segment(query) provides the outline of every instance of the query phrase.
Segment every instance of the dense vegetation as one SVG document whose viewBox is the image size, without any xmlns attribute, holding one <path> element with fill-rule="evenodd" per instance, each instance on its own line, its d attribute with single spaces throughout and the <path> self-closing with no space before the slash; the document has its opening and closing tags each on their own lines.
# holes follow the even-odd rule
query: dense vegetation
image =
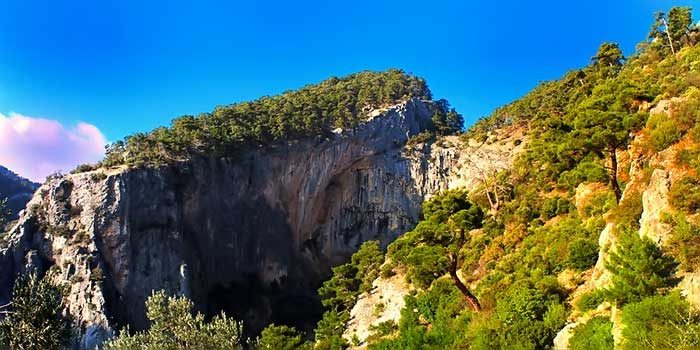
<svg viewBox="0 0 700 350">
<path fill-rule="evenodd" d="M 242 329 L 240 323 L 229 318 L 224 314 L 215 317 L 209 322 L 205 322 L 203 314 L 192 314 L 193 304 L 188 298 L 167 296 L 164 292 L 157 292 L 148 298 L 146 304 L 148 317 L 151 322 L 151 327 L 146 331 L 129 334 L 127 329 L 116 338 L 108 342 L 105 346 L 105 350 L 125 350 L 148 349 L 171 350 L 230 350 L 241 349 L 244 342 L 241 337 Z"/>
<path fill-rule="evenodd" d="M 0 321 L 0 349 L 35 349 L 56 350 L 63 349 L 67 344 L 69 333 L 69 322 L 62 317 L 63 305 L 60 289 L 45 278 L 41 278 L 34 274 L 18 277 L 13 288 L 13 299 L 11 303 L 0 307 L 0 313 L 3 317 Z"/>
<path fill-rule="evenodd" d="M 469 289 L 461 280 L 457 271 L 462 268 L 465 257 L 471 264 L 478 253 L 466 254 L 462 251 L 465 247 L 478 247 L 478 244 L 472 244 L 472 237 L 468 234 L 471 230 L 482 227 L 483 211 L 479 207 L 468 200 L 468 194 L 460 189 L 446 192 L 424 203 L 423 208 L 424 218 L 413 231 L 407 233 L 393 245 L 389 255 L 393 261 L 405 264 L 408 268 L 408 277 L 413 283 L 425 288 L 436 278 L 448 274 L 474 311 L 480 311 L 481 307 L 479 302 Z"/>
<path fill-rule="evenodd" d="M 323 305 L 326 310 L 318 324 L 315 335 L 316 339 L 315 348 L 321 350 L 344 349 L 350 344 L 342 336 L 346 324 L 350 318 L 350 310 L 355 303 L 357 298 L 361 293 L 371 291 L 372 283 L 379 275 L 381 266 L 384 261 L 384 255 L 379 246 L 379 241 L 369 241 L 362 244 L 359 249 L 352 257 L 350 262 L 333 268 L 333 276 L 325 282 L 319 290 Z"/>
<path fill-rule="evenodd" d="M 470 193 L 452 191 L 441 194 L 427 203 L 452 203 L 447 214 L 434 216 L 430 207 L 424 208 L 425 217 L 416 228 L 389 246 L 389 265 L 402 267 L 417 290 L 408 296 L 398 325 L 384 328 L 368 339 L 370 349 L 542 349 L 551 348 L 554 339 L 572 313 L 594 315 L 574 328 L 570 346 L 574 349 L 611 349 L 613 345 L 612 324 L 609 311 L 592 311 L 603 304 L 621 309 L 624 327 L 622 349 L 698 348 L 700 321 L 695 310 L 673 291 L 679 282 L 678 273 L 697 270 L 700 251 L 694 247 L 700 238 L 696 214 L 700 206 L 699 186 L 700 154 L 700 65 L 699 30 L 693 24 L 689 8 L 676 8 L 656 16 L 648 41 L 641 44 L 636 54 L 626 58 L 615 43 L 603 43 L 588 66 L 568 73 L 559 80 L 543 83 L 523 98 L 496 111 L 491 117 L 481 120 L 463 136 L 489 142 L 499 142 L 491 132 L 498 128 L 519 128 L 527 130 L 530 141 L 511 169 L 495 175 L 483 190 Z M 639 234 L 639 220 L 642 213 L 642 188 L 631 187 L 631 164 L 626 152 L 632 144 L 648 160 L 636 186 L 645 186 L 652 172 L 650 156 L 678 144 L 675 165 L 685 177 L 674 182 L 669 195 L 676 212 L 665 219 L 672 228 L 670 242 L 661 246 Z M 604 265 L 612 276 L 610 285 L 578 296 L 571 293 L 585 281 L 585 274 L 596 262 L 600 249 L 608 253 Z M 464 226 L 467 233 L 454 236 L 454 217 L 461 201 L 475 203 L 486 213 L 480 221 Z M 598 247 L 598 236 L 606 225 L 611 223 L 616 247 Z M 470 305 L 471 297 L 462 290 L 460 281 L 481 305 L 481 310 Z M 582 185 L 590 191 L 584 201 L 575 195 Z M 458 261 L 459 275 L 448 271 Z M 655 104 L 668 106 L 665 110 L 650 110 Z"/>
<path fill-rule="evenodd" d="M 423 79 L 405 73 L 399 70 L 390 70 L 383 72 L 362 72 L 342 78 L 332 78 L 318 84 L 270 97 L 264 97 L 254 101 L 218 107 L 214 111 L 196 116 L 184 116 L 174 119 L 169 128 L 162 127 L 147 133 L 137 133 L 109 146 L 103 165 L 110 166 L 123 164 L 164 163 L 186 159 L 196 155 L 217 156 L 235 156 L 246 150 L 312 137 L 328 137 L 336 129 L 353 129 L 367 119 L 369 111 L 411 98 L 432 99 L 431 93 Z M 446 134 L 461 130 L 463 122 L 462 117 L 449 107 L 447 101 L 441 100 L 436 103 L 432 132 Z"/>
</svg>

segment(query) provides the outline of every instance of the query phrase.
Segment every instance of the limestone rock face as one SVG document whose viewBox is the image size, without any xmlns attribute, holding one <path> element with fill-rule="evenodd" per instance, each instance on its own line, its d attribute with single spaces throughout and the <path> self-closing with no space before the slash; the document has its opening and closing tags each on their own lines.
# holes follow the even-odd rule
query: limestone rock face
<svg viewBox="0 0 700 350">
<path fill-rule="evenodd" d="M 469 191 L 477 190 L 483 183 L 484 178 L 494 175 L 499 171 L 510 167 L 516 155 L 524 149 L 526 139 L 521 130 L 514 128 L 496 131 L 486 142 L 477 142 L 471 139 L 464 142 L 453 136 L 446 137 L 425 152 L 417 152 L 413 149 L 407 148 L 404 152 L 412 161 L 411 175 L 421 196 L 426 197 L 447 189 L 463 188 Z M 360 342 L 354 349 L 365 349 L 367 337 L 371 335 L 371 328 L 385 322 L 399 323 L 401 310 L 404 305 L 404 298 L 413 288 L 405 283 L 406 274 L 400 271 L 390 278 L 379 278 L 375 280 L 371 291 L 361 294 L 350 312 L 351 318 L 344 336 L 351 344 L 354 340 Z"/>
<path fill-rule="evenodd" d="M 388 278 L 377 278 L 373 283 L 372 290 L 367 293 L 363 293 L 358 299 L 351 311 L 351 318 L 344 335 L 346 339 L 350 340 L 355 339 L 360 341 L 359 346 L 355 349 L 365 349 L 365 341 L 372 333 L 371 327 L 376 326 L 383 322 L 393 322 L 397 325 L 401 315 L 401 311 L 405 305 L 405 300 L 404 298 L 411 289 L 411 286 L 407 284 L 405 273 L 398 273 Z"/>
<path fill-rule="evenodd" d="M 272 321 L 292 323 L 296 320 L 315 320 L 321 312 L 315 291 L 332 266 L 347 260 L 363 241 L 377 239 L 385 246 L 416 223 L 423 199 L 433 193 L 462 184 L 475 183 L 476 166 L 464 163 L 456 136 L 441 146 L 403 146 L 409 138 L 428 128 L 434 106 L 431 102 L 413 99 L 378 113 L 354 130 L 339 131 L 326 139 L 301 141 L 247 153 L 235 159 L 197 159 L 168 166 L 108 169 L 51 178 L 40 188 L 0 247 L 0 305 L 10 300 L 14 277 L 33 268 L 68 286 L 67 311 L 80 329 L 75 348 L 94 347 L 125 324 L 139 330 L 147 325 L 143 302 L 155 290 L 188 296 L 199 310 L 209 314 L 224 311 L 244 321 L 253 333 Z M 481 163 L 488 169 L 508 166 L 516 145 L 468 146 L 493 158 Z M 306 330 L 314 325 L 301 323 L 294 325 Z"/>
</svg>

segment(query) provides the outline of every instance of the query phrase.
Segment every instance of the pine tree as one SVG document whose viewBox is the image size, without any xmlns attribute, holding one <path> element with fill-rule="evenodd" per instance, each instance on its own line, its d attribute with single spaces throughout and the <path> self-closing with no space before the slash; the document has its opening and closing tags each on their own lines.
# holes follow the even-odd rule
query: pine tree
<svg viewBox="0 0 700 350">
<path fill-rule="evenodd" d="M 625 231 L 621 235 L 615 249 L 611 253 L 605 267 L 612 273 L 612 286 L 605 291 L 606 297 L 620 305 L 632 302 L 636 302 L 646 297 L 674 286 L 677 282 L 673 275 L 677 264 L 671 257 L 665 255 L 656 244 L 646 237 L 642 238 L 634 231 Z"/>
<path fill-rule="evenodd" d="M 418 224 L 414 230 L 406 234 L 399 240 L 393 244 L 390 250 L 393 258 L 409 266 L 409 276 L 421 284 L 428 284 L 445 273 L 449 274 L 454 284 L 462 293 L 474 311 L 481 311 L 481 305 L 476 297 L 460 279 L 457 272 L 462 266 L 463 255 L 461 251 L 470 240 L 469 231 L 482 227 L 483 213 L 479 207 L 469 201 L 467 192 L 463 190 L 450 190 L 437 195 L 423 204 L 423 211 L 424 219 Z"/>
<path fill-rule="evenodd" d="M 586 151 L 591 152 L 603 159 L 607 159 L 607 169 L 611 186 L 619 203 L 623 191 L 619 185 L 617 152 L 627 146 L 631 139 L 631 133 L 643 125 L 646 115 L 635 111 L 634 98 L 639 95 L 639 88 L 624 80 L 616 78 L 609 78 L 597 85 L 590 96 L 581 103 L 574 122 L 574 130 L 571 135 L 573 140 L 581 144 Z"/>
</svg>

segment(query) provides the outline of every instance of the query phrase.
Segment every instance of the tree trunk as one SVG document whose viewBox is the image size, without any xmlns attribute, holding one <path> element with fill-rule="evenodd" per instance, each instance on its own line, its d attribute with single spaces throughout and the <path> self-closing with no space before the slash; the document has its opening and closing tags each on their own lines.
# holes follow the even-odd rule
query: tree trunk
<svg viewBox="0 0 700 350">
<path fill-rule="evenodd" d="M 668 23 L 664 17 L 662 20 L 664 25 L 667 36 L 672 53 L 675 55 L 675 51 L 674 47 L 670 33 L 668 25 Z"/>
<path fill-rule="evenodd" d="M 616 199 L 616 202 L 619 203 L 621 198 L 622 194 L 618 181 L 618 163 L 616 153 L 616 149 L 614 146 L 610 151 L 610 159 L 611 163 L 610 174 L 610 179 Z"/>
<path fill-rule="evenodd" d="M 495 187 L 493 193 L 489 187 L 485 185 L 485 189 L 484 191 L 487 197 L 491 211 L 493 212 L 497 212 L 499 210 L 500 206 L 500 200 L 498 196 L 497 189 Z M 496 198 L 492 198 L 492 197 L 492 196 Z"/>
<path fill-rule="evenodd" d="M 476 296 L 471 293 L 467 286 L 462 283 L 457 274 L 457 266 L 456 261 L 457 260 L 453 259 L 449 272 L 452 279 L 455 284 L 462 294 L 464 295 L 473 311 L 477 312 L 481 312 L 481 306 Z"/>
</svg>

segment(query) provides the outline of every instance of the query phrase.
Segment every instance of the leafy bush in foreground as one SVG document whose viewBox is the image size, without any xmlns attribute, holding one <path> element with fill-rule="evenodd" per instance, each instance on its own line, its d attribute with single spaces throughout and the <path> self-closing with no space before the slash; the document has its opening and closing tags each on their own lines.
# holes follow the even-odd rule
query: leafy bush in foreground
<svg viewBox="0 0 700 350">
<path fill-rule="evenodd" d="M 62 298 L 60 290 L 46 279 L 39 277 L 35 274 L 24 276 L 19 276 L 15 282 L 12 301 L 7 308 L 3 308 L 4 317 L 0 321 L 0 348 L 19 349 L 32 349 L 55 350 L 62 349 L 68 340 L 69 332 L 68 322 L 61 315 L 63 309 Z"/>
<path fill-rule="evenodd" d="M 216 316 L 209 322 L 205 322 L 203 314 L 192 315 L 193 303 L 185 297 L 171 297 L 160 291 L 149 297 L 146 303 L 148 319 L 152 322 L 148 330 L 131 335 L 125 330 L 116 338 L 106 343 L 104 349 L 109 350 L 126 350 L 147 349 L 170 350 L 229 350 L 242 349 L 243 342 L 241 338 L 242 328 L 240 323 L 223 315 Z"/>
</svg>

